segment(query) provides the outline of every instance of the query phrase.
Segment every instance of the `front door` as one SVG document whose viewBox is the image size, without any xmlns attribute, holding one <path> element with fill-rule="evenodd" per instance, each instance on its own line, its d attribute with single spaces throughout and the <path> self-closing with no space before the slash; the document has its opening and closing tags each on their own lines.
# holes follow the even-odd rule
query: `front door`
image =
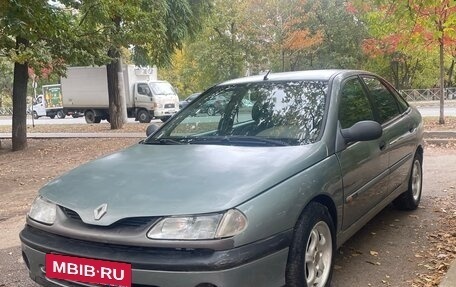
<svg viewBox="0 0 456 287">
<path fill-rule="evenodd" d="M 33 106 L 34 113 L 35 111 L 38 116 L 46 116 L 46 107 L 45 103 L 44 98 L 42 95 L 38 95 L 40 96 L 37 96 L 36 101 Z"/>
<path fill-rule="evenodd" d="M 388 155 L 385 149 L 386 145 L 383 136 L 380 139 L 362 142 L 349 143 L 345 149 L 338 153 L 343 178 L 344 198 L 343 218 L 342 227 L 345 230 L 357 221 L 383 199 L 388 190 L 387 182 L 388 180 Z M 344 83 L 340 93 L 339 120 L 340 129 L 348 128 L 360 120 L 375 120 L 372 104 L 369 99 L 361 81 L 357 76 L 349 79 Z"/>
<path fill-rule="evenodd" d="M 142 107 L 147 109 L 151 109 L 152 105 L 152 93 L 148 84 L 146 83 L 137 83 L 136 87 L 135 98 L 135 106 L 138 107 Z"/>
</svg>

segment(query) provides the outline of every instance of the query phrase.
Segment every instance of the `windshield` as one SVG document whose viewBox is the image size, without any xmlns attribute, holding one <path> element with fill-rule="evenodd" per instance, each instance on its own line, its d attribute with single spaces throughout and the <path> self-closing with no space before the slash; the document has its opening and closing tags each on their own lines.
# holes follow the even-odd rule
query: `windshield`
<svg viewBox="0 0 456 287">
<path fill-rule="evenodd" d="M 203 94 L 170 120 L 157 132 L 146 140 L 146 144 L 206 144 L 267 146 L 300 145 L 316 142 L 320 135 L 325 112 L 327 81 L 307 81 L 265 82 L 218 86 L 211 89 Z"/>
<path fill-rule="evenodd" d="M 150 86 L 155 96 L 156 95 L 174 95 L 175 93 L 173 88 L 169 83 L 165 82 L 157 82 L 153 83 L 150 83 Z"/>
</svg>

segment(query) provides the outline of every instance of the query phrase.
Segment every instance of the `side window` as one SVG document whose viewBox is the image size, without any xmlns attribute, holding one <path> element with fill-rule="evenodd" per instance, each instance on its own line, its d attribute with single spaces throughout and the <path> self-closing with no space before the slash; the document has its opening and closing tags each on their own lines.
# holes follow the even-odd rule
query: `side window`
<svg viewBox="0 0 456 287">
<path fill-rule="evenodd" d="M 395 95 L 397 100 L 399 104 L 399 106 L 401 110 L 401 112 L 403 112 L 408 109 L 409 106 L 405 99 L 398 93 L 396 92 L 394 92 L 394 96 Z"/>
<path fill-rule="evenodd" d="M 394 96 L 378 79 L 370 77 L 362 77 L 367 87 L 372 99 L 374 105 L 378 111 L 379 115 L 379 123 L 381 124 L 399 115 L 400 113 L 397 101 Z"/>
<path fill-rule="evenodd" d="M 349 128 L 354 124 L 359 121 L 366 120 L 374 120 L 373 112 L 368 99 L 363 89 L 361 82 L 356 78 L 347 81 L 344 85 L 341 91 L 341 101 L 339 109 L 339 121 L 342 128 Z"/>
<path fill-rule="evenodd" d="M 138 82 L 137 87 L 138 94 L 149 96 L 151 96 L 151 94 L 150 89 L 148 85 L 144 83 L 139 83 Z"/>
</svg>

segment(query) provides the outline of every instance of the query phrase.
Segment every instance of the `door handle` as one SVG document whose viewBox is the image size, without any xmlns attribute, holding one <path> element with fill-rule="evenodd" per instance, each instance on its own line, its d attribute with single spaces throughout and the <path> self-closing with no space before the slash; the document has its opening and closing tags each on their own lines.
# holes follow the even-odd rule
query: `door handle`
<svg viewBox="0 0 456 287">
<path fill-rule="evenodd" d="M 386 145 L 385 141 L 381 141 L 379 144 L 379 149 L 383 151 L 386 147 Z"/>
</svg>

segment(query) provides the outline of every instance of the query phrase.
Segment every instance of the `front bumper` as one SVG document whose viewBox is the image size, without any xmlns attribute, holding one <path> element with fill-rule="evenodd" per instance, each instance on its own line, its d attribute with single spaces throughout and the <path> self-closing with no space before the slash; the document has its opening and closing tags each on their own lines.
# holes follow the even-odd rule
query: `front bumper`
<svg viewBox="0 0 456 287">
<path fill-rule="evenodd" d="M 164 108 L 162 109 L 155 109 L 154 112 L 154 117 L 160 118 L 162 117 L 166 117 L 174 115 L 180 109 L 172 108 L 168 108 L 170 109 Z"/>
<path fill-rule="evenodd" d="M 51 281 L 45 277 L 45 255 L 50 252 L 75 256 L 132 263 L 132 287 L 192 287 L 204 283 L 209 283 L 219 287 L 266 286 L 283 286 L 288 252 L 288 247 L 291 240 L 291 231 L 284 232 L 267 239 L 232 249 L 221 251 L 206 250 L 202 249 L 186 250 L 124 246 L 83 241 L 55 235 L 26 225 L 20 235 L 22 246 L 23 255 L 32 279 L 43 286 L 86 286 L 60 281 Z"/>
</svg>

